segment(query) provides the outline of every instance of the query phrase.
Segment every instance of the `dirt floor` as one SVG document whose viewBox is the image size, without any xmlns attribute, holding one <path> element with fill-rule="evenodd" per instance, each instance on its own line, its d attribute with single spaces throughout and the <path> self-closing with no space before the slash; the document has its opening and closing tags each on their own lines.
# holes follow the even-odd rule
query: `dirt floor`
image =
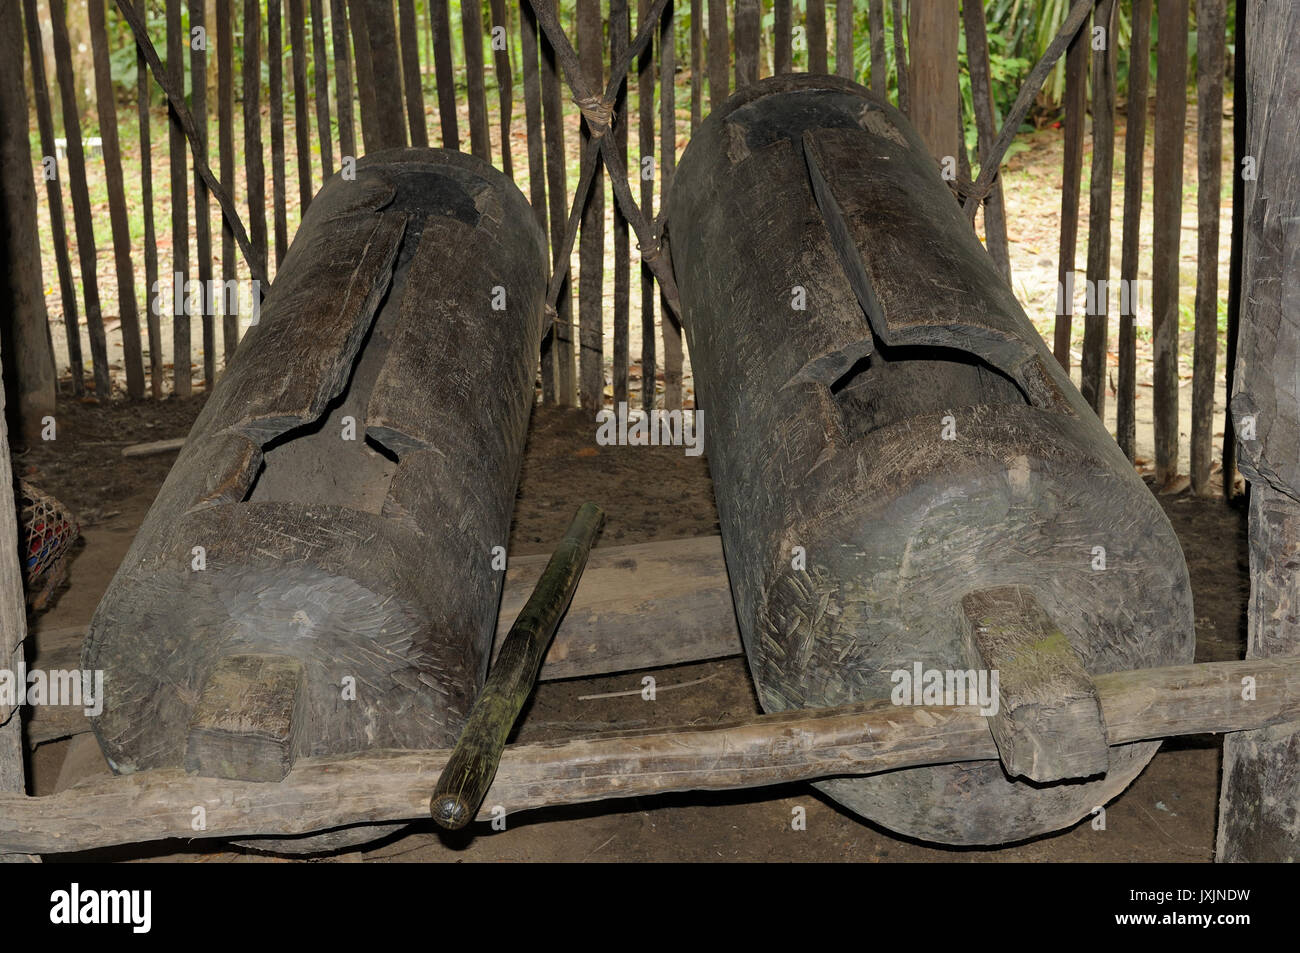
<svg viewBox="0 0 1300 953">
<path fill-rule="evenodd" d="M 804 784 L 739 792 L 678 794 L 540 811 L 510 817 L 505 832 L 479 825 L 460 836 L 444 836 L 428 821 L 362 850 L 314 859 L 327 862 L 432 861 L 709 861 L 713 860 L 820 861 L 1209 861 L 1213 854 L 1221 739 L 1195 735 L 1167 743 L 1132 787 L 1108 807 L 1104 832 L 1085 822 L 1061 833 L 994 850 L 944 849 L 905 840 L 855 818 Z M 76 510 L 86 539 L 69 568 L 69 585 L 33 623 L 32 664 L 73 656 L 84 628 L 174 459 L 174 454 L 127 461 L 119 453 L 126 444 L 184 435 L 201 406 L 202 398 L 87 407 L 65 399 L 58 412 L 58 439 L 17 455 L 15 470 Z M 719 532 L 705 457 L 686 457 L 681 448 L 598 446 L 591 414 L 538 407 L 534 412 L 511 538 L 512 555 L 548 552 L 579 504 L 590 498 L 606 507 L 608 518 L 601 545 L 626 544 Z M 640 687 L 640 673 L 543 684 L 530 702 L 516 738 L 542 740 L 605 730 L 719 722 L 759 711 L 747 668 L 740 657 L 659 670 L 657 701 L 643 701 L 639 694 L 586 698 Z M 1184 494 L 1160 498 L 1184 546 L 1195 594 L 1198 662 L 1241 657 L 1248 582 L 1243 514 L 1221 503 Z M 35 794 L 46 794 L 106 768 L 84 722 L 51 724 L 39 713 L 28 724 L 29 738 L 50 738 L 35 747 L 31 767 Z M 215 843 L 175 841 L 80 855 L 84 859 L 276 862 L 282 859 Z M 806 809 L 806 830 L 791 829 L 794 808 Z"/>
</svg>

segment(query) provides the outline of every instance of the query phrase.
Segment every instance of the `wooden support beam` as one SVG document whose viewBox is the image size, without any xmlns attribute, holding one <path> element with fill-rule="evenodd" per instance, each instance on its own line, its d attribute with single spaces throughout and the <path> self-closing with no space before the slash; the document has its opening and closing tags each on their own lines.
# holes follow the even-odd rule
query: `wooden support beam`
<svg viewBox="0 0 1300 953">
<path fill-rule="evenodd" d="M 962 6 L 974 112 L 977 130 L 977 154 L 982 167 L 990 159 L 996 128 L 996 121 L 984 6 L 975 0 L 964 0 Z M 1010 286 L 1011 276 L 1004 201 L 1001 180 L 993 180 L 991 190 L 984 204 L 985 244 L 1000 275 Z M 875 46 L 876 41 L 874 18 L 872 24 L 873 63 L 872 74 L 873 92 L 876 88 Z M 880 41 L 880 63 L 884 62 L 882 21 Z M 879 0 L 873 0 L 873 17 L 879 9 Z M 882 96 L 885 70 L 880 71 Z"/>
<path fill-rule="evenodd" d="M 1092 160 L 1089 196 L 1089 223 L 1086 273 L 1089 286 L 1095 289 L 1092 308 L 1087 310 L 1084 319 L 1084 336 L 1081 364 L 1081 393 L 1098 417 L 1105 420 L 1106 365 L 1109 319 L 1107 290 L 1110 284 L 1112 187 L 1114 151 L 1115 47 L 1118 37 L 1115 0 L 1099 0 L 1094 16 L 1094 47 L 1099 41 L 1102 48 L 1093 50 L 1091 82 L 1092 96 Z"/>
<path fill-rule="evenodd" d="M 281 655 L 249 654 L 228 656 L 216 665 L 202 688 L 199 702 L 191 717 L 185 761 L 186 770 L 204 777 L 269 782 L 281 781 L 290 771 L 308 734 L 303 721 L 308 717 L 303 664 L 299 659 Z"/>
<path fill-rule="evenodd" d="M 605 735 L 507 748 L 478 819 L 488 819 L 497 804 L 510 813 L 544 807 L 680 791 L 748 788 L 835 775 L 864 774 L 929 764 L 992 760 L 999 755 L 986 719 L 973 707 L 901 707 L 879 700 L 832 708 L 756 716 L 721 725 Z M 110 779 L 89 780 L 59 794 L 38 798 L 0 794 L 0 852 L 54 853 L 180 837 L 294 836 L 351 824 L 411 820 L 427 816 L 429 783 L 445 766 L 448 752 L 374 751 L 349 756 L 301 759 L 280 784 L 201 778 L 176 769 L 152 770 Z M 1105 674 L 1095 679 L 1112 744 L 1178 735 L 1241 731 L 1300 719 L 1300 657 L 1180 666 Z M 196 832 L 191 826 L 196 805 L 205 808 L 207 828 Z M 1241 678 L 1254 678 L 1255 700 L 1242 700 Z"/>
<path fill-rule="evenodd" d="M 1119 322 L 1116 440 L 1130 461 L 1135 459 L 1136 447 L 1136 284 L 1139 261 L 1149 67 L 1150 32 L 1152 0 L 1134 0 L 1131 16 L 1125 149 L 1121 262 L 1121 308 Z"/>
<path fill-rule="evenodd" d="M 909 15 L 908 26 L 909 48 L 911 59 L 909 80 L 911 101 L 910 119 L 933 156 L 941 161 L 946 157 L 956 158 L 958 151 L 958 44 L 960 19 L 957 0 L 934 0 L 928 3 L 912 5 Z"/>
<path fill-rule="evenodd" d="M 730 53 L 730 40 L 727 21 L 728 17 L 726 0 L 708 0 L 707 12 L 708 16 L 707 63 L 710 92 L 710 110 L 716 110 L 727 98 L 729 93 L 728 81 Z"/>
<path fill-rule="evenodd" d="M 1064 369 L 1070 370 L 1070 347 L 1072 334 L 1073 296 L 1079 216 L 1079 206 L 1083 157 L 1083 141 L 1086 100 L 1086 79 L 1088 56 L 1088 37 L 1085 32 L 1079 32 L 1070 40 L 1066 57 L 1066 87 L 1063 99 L 1064 115 L 1064 151 L 1062 183 L 1061 230 L 1059 238 L 1057 310 L 1054 329 L 1053 354 Z"/>
<path fill-rule="evenodd" d="M 450 32 L 449 0 L 431 0 L 430 29 L 432 36 L 442 147 L 453 150 L 460 149 L 454 69 Z"/>
<path fill-rule="evenodd" d="M 1179 453 L 1179 303 L 1184 144 L 1187 101 L 1187 41 L 1189 17 L 1188 0 L 1161 0 L 1157 7 L 1157 70 L 1153 183 L 1152 294 L 1153 307 L 1152 338 L 1156 485 L 1163 488 L 1176 478 Z"/>
<path fill-rule="evenodd" d="M 1197 0 L 1198 139 L 1198 237 L 1190 455 L 1190 483 L 1197 496 L 1211 496 L 1209 486 L 1213 441 L 1214 395 L 1216 385 L 1219 289 L 1218 275 L 1221 191 L 1223 82 L 1225 62 L 1226 0 Z M 1231 473 L 1225 473 L 1225 479 L 1231 481 Z"/>
<path fill-rule="evenodd" d="M 398 0 L 400 58 L 411 146 L 427 148 L 429 143 L 424 107 L 421 70 L 419 60 L 419 47 L 414 0 Z M 505 171 L 510 174 L 508 163 Z"/>
<path fill-rule="evenodd" d="M 712 536 L 599 548 L 592 550 L 583 577 L 546 658 L 540 676 L 543 681 L 603 674 L 737 655 L 743 652 L 736 621 L 720 537 Z M 545 568 L 548 556 L 511 557 L 508 566 L 497 629 L 497 648 Z"/>
<path fill-rule="evenodd" d="M 582 215 L 579 248 L 579 399 L 581 408 L 594 412 L 603 405 L 603 333 L 604 311 L 603 298 L 605 199 L 604 166 L 596 161 Z M 590 88 L 599 90 L 604 84 L 604 24 L 599 0 L 577 0 L 577 39 L 582 71 Z M 583 164 L 591 164 L 600 145 L 586 116 L 580 121 Z"/>
<path fill-rule="evenodd" d="M 261 5 L 255 0 L 243 0 L 241 51 L 243 60 L 241 95 L 243 110 L 244 151 L 251 254 L 247 256 L 255 278 L 268 276 L 269 253 L 266 215 L 265 170 L 260 109 L 261 75 Z M 270 0 L 275 5 L 280 0 Z"/>
<path fill-rule="evenodd" d="M 760 13 L 758 0 L 736 0 L 735 9 L 735 82 L 738 89 L 757 82 L 759 73 L 759 61 Z"/>
<path fill-rule="evenodd" d="M 884 98 L 887 94 L 888 68 L 886 54 L 884 26 L 884 7 L 883 0 L 869 0 L 868 16 L 869 20 L 870 50 L 870 87 L 873 92 Z M 981 3 L 980 8 L 981 14 L 983 9 Z"/>
<path fill-rule="evenodd" d="M 118 311 L 123 341 L 123 357 L 128 396 L 136 400 L 144 396 L 144 372 L 134 268 L 132 264 L 130 225 L 127 213 L 115 97 L 104 5 L 105 0 L 89 0 L 87 7 L 93 55 L 97 111 L 101 139 L 117 285 Z M 206 201 L 206 192 L 200 181 L 196 181 L 196 201 Z M 197 113 L 203 101 L 202 94 L 195 92 L 195 109 Z M 195 25 L 202 25 L 201 13 Z M 194 56 L 201 57 L 206 54 L 195 52 Z"/>
<path fill-rule="evenodd" d="M 329 99 L 329 65 L 323 0 L 311 0 L 310 13 L 312 24 L 312 59 L 314 79 L 314 94 L 318 136 L 321 161 L 322 181 L 329 178 L 334 173 L 333 143 Z M 340 126 L 343 119 L 340 114 Z"/>
<path fill-rule="evenodd" d="M 829 73 L 827 44 L 828 36 L 826 14 L 826 0 L 805 0 L 805 20 L 808 52 L 807 71 L 814 74 L 825 74 Z"/>
<path fill-rule="evenodd" d="M 7 542 L 0 546 L 0 669 L 13 670 L 23 659 L 23 644 L 26 637 L 26 605 L 17 541 L 21 536 L 18 526 L 5 407 L 6 394 L 0 387 L 0 538 Z M 26 789 L 21 715 L 17 705 L 0 703 L 0 794 L 24 797 Z M 0 50 L 6 57 L 0 68 L 0 101 L 6 108 L 26 101 L 22 89 L 21 28 L 16 4 L 6 4 L 0 11 Z M 11 186 L 0 191 L 0 220 L 9 224 L 20 211 L 31 215 L 32 209 L 10 207 L 17 189 Z M 29 175 L 13 176 L 24 183 L 31 207 L 35 204 L 34 187 Z M 0 851 L 0 862 L 34 859 L 22 853 L 6 854 Z M 26 127 L 14 123 L 9 135 L 21 132 L 25 152 Z M 7 160 L 11 157 L 12 138 L 3 141 L 3 155 Z M 6 304 L 12 300 L 12 295 L 5 295 Z"/>
<path fill-rule="evenodd" d="M 502 156 L 500 166 L 507 176 L 513 178 L 514 174 L 510 138 L 510 131 L 513 112 L 513 80 L 509 49 L 504 46 L 498 47 L 494 42 L 493 47 L 494 67 L 498 89 L 501 152 Z M 492 26 L 508 32 L 507 23 L 507 6 L 505 0 L 491 0 L 490 9 Z"/>
<path fill-rule="evenodd" d="M 998 710 L 990 716 L 990 727 L 1008 775 L 1043 782 L 1103 774 L 1109 766 L 1106 726 L 1102 720 L 1096 688 L 1070 643 L 1027 588 L 1012 586 L 971 593 L 963 598 L 965 652 L 971 671 L 997 674 Z"/>
<path fill-rule="evenodd" d="M 233 111 L 233 49 L 234 41 L 232 0 L 216 0 L 216 33 L 218 72 L 218 145 L 220 177 L 222 182 L 233 185 L 235 165 Z M 239 338 L 238 301 L 232 296 L 222 294 L 222 342 L 223 356 L 228 363 L 237 346 Z M 231 221 L 223 213 L 221 230 L 222 264 L 222 281 L 226 288 L 238 278 L 234 233 Z M 152 352 L 154 344 L 151 336 L 150 347 Z"/>
<path fill-rule="evenodd" d="M 630 375 L 630 342 L 631 252 L 628 221 L 619 204 L 615 201 L 613 210 L 614 252 L 614 280 L 612 376 L 613 398 L 615 409 L 622 403 L 629 403 Z M 628 0 L 610 0 L 609 34 L 612 62 L 619 62 L 630 43 L 630 14 Z M 613 78 L 620 80 L 614 105 L 616 149 L 626 164 L 628 151 L 627 94 L 627 80 L 626 76 Z"/>
<path fill-rule="evenodd" d="M 272 177 L 273 228 L 275 242 L 275 261 L 277 269 L 285 256 L 290 242 L 287 221 L 287 194 L 283 67 L 282 0 L 267 0 L 267 50 L 269 93 L 270 142 Z"/>
<path fill-rule="evenodd" d="M 60 177 L 45 178 L 53 247 L 59 282 L 69 360 L 69 369 L 75 397 L 85 393 L 83 358 L 77 317 L 79 308 L 71 266 Z M 26 32 L 42 157 L 57 157 L 51 105 L 46 76 L 44 51 L 36 0 L 23 0 L 23 16 Z M 152 214 L 148 189 L 143 194 L 145 220 L 146 254 L 153 253 L 153 273 L 149 276 L 150 288 L 157 275 L 156 254 L 152 237 Z M 142 65 L 138 62 L 141 96 L 147 88 Z M 142 170 L 149 169 L 149 154 L 147 147 L 142 150 Z M 37 283 L 41 283 L 39 264 L 32 273 Z M 161 368 L 161 357 L 155 350 L 151 357 Z M 141 133 L 147 144 L 147 130 Z M 13 110 L 21 111 L 16 101 Z M 50 405 L 53 410 L 54 400 L 52 395 Z M 15 126 L 15 136 L 21 131 Z"/>
<path fill-rule="evenodd" d="M 1248 146 L 1256 164 L 1256 177 L 1244 183 L 1244 209 L 1242 311 L 1231 407 L 1238 437 L 1241 471 L 1251 480 L 1249 541 L 1252 591 L 1248 611 L 1247 664 L 1261 664 L 1264 657 L 1276 663 L 1294 664 L 1300 657 L 1300 421 L 1300 401 L 1295 378 L 1300 346 L 1300 270 L 1297 266 L 1296 210 L 1300 195 L 1300 132 L 1290 118 L 1300 95 L 1300 72 L 1293 67 L 1300 55 L 1300 6 L 1252 1 L 1249 5 L 1247 83 L 1236 90 L 1238 109 L 1249 103 Z M 1244 733 L 1225 742 L 1216 858 L 1221 861 L 1300 861 L 1300 826 L 1296 819 L 1300 797 L 1300 718 L 1286 725 Z M 1258 694 L 1258 687 L 1242 684 L 1242 695 Z"/>
<path fill-rule="evenodd" d="M 64 0 L 49 0 L 57 78 L 61 99 L 63 124 L 67 144 L 66 152 L 80 272 L 82 279 L 86 321 L 97 397 L 105 402 L 111 398 L 106 338 L 98 286 L 95 236 L 86 173 L 80 118 L 76 95 L 76 80 L 73 71 Z M 182 167 L 180 190 L 183 197 L 172 205 L 183 209 L 186 191 Z M 171 6 L 180 0 L 173 0 L 168 5 L 170 23 Z M 74 372 L 74 380 L 82 371 L 78 367 Z M 184 165 L 183 145 L 179 160 Z M 188 337 L 185 354 L 188 360 Z"/>
<path fill-rule="evenodd" d="M 488 162 L 492 162 L 489 126 L 487 112 L 482 30 L 482 10 L 477 0 L 461 3 L 463 45 L 465 60 L 471 148 L 472 153 Z"/>
</svg>

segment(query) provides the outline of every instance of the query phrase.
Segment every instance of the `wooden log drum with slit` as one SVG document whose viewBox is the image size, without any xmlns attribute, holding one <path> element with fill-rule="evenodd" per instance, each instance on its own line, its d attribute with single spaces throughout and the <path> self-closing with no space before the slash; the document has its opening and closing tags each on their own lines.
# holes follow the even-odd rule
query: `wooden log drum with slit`
<svg viewBox="0 0 1300 953">
<path fill-rule="evenodd" d="M 737 93 L 704 122 L 684 154 L 669 203 L 668 230 L 701 408 L 708 419 L 708 454 L 741 633 L 761 703 L 769 713 L 890 697 L 897 671 L 1001 669 L 1001 713 L 991 724 L 1002 760 L 913 768 L 862 778 L 824 780 L 817 786 L 845 806 L 902 834 L 949 844 L 988 844 L 1023 839 L 1075 823 L 1124 789 L 1154 755 L 1157 742 L 1108 749 L 1091 679 L 1097 674 L 1191 662 L 1194 636 L 1191 591 L 1180 546 L 1157 503 L 1046 348 L 964 217 L 934 160 L 902 114 L 865 88 L 831 76 L 777 76 Z"/>
<path fill-rule="evenodd" d="M 334 175 L 313 201 L 261 312 L 209 399 L 92 622 L 84 653 L 85 667 L 104 670 L 105 708 L 93 725 L 109 762 L 119 773 L 178 766 L 222 779 L 279 780 L 297 759 L 385 748 L 443 749 L 454 744 L 486 673 L 505 573 L 493 567 L 493 547 L 505 547 L 533 393 L 544 314 L 545 238 L 524 197 L 507 178 L 476 157 L 442 150 L 408 149 L 374 153 L 357 164 L 355 179 Z M 312 849 L 369 839 L 375 827 L 312 838 Z"/>
</svg>

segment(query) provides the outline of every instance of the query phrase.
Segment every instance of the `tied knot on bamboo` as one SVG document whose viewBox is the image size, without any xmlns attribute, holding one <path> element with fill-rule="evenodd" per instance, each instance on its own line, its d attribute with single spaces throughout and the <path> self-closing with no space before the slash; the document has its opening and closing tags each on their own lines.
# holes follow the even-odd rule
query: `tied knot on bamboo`
<svg viewBox="0 0 1300 953">
<path fill-rule="evenodd" d="M 585 97 L 576 98 L 575 102 L 589 127 L 591 137 L 594 141 L 604 135 L 614 120 L 613 102 L 596 95 Z"/>
</svg>

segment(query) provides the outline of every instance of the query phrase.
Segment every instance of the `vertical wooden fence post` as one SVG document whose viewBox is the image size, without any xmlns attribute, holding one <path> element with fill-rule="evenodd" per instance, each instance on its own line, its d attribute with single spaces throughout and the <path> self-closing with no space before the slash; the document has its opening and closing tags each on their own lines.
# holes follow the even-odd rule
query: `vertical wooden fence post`
<svg viewBox="0 0 1300 953">
<path fill-rule="evenodd" d="M 1184 141 L 1186 110 L 1187 41 L 1189 18 L 1189 0 L 1161 0 L 1157 7 L 1157 68 L 1153 194 L 1153 368 L 1156 482 L 1159 487 L 1167 486 L 1177 475 L 1179 451 L 1179 281 Z"/>
<path fill-rule="evenodd" d="M 55 177 L 45 176 L 47 199 L 50 210 L 51 232 L 59 281 L 73 392 L 78 398 L 85 393 L 84 366 L 78 324 L 78 305 L 70 258 L 63 203 L 61 181 L 56 171 Z M 26 29 L 41 147 L 43 159 L 57 160 L 53 121 L 45 70 L 44 57 L 36 0 L 23 0 L 23 15 Z M 146 206 L 146 223 L 152 223 L 152 210 Z"/>
<path fill-rule="evenodd" d="M 106 342 L 96 268 L 96 249 L 76 95 L 76 80 L 72 70 L 71 51 L 66 22 L 66 10 L 63 0 L 51 0 L 54 49 L 66 141 L 66 151 L 79 263 L 83 286 L 86 320 L 97 397 L 102 400 L 111 399 L 111 391 Z"/>
<path fill-rule="evenodd" d="M 1215 385 L 1217 374 L 1218 294 L 1218 261 L 1222 148 L 1223 73 L 1225 64 L 1225 0 L 1197 0 L 1198 113 L 1198 261 L 1195 300 L 1195 342 L 1193 360 L 1192 421 L 1190 452 L 1190 476 L 1192 491 L 1199 496 L 1209 495 Z"/>
<path fill-rule="evenodd" d="M 1114 149 L 1114 121 L 1116 10 L 1115 0 L 1100 0 L 1094 11 L 1094 24 L 1092 78 L 1093 149 L 1089 199 L 1089 229 L 1087 259 L 1087 280 L 1092 291 L 1092 308 L 1086 309 L 1081 367 L 1081 393 L 1100 419 L 1105 420 L 1106 355 L 1108 343 L 1112 188 Z M 1102 49 L 1094 49 L 1099 41 Z"/>
<path fill-rule="evenodd" d="M 1139 257 L 1149 70 L 1149 44 L 1152 0 L 1134 0 L 1131 15 L 1124 178 L 1120 306 L 1117 397 L 1117 442 L 1130 460 L 1136 459 L 1136 337 L 1137 277 Z"/>
</svg>

